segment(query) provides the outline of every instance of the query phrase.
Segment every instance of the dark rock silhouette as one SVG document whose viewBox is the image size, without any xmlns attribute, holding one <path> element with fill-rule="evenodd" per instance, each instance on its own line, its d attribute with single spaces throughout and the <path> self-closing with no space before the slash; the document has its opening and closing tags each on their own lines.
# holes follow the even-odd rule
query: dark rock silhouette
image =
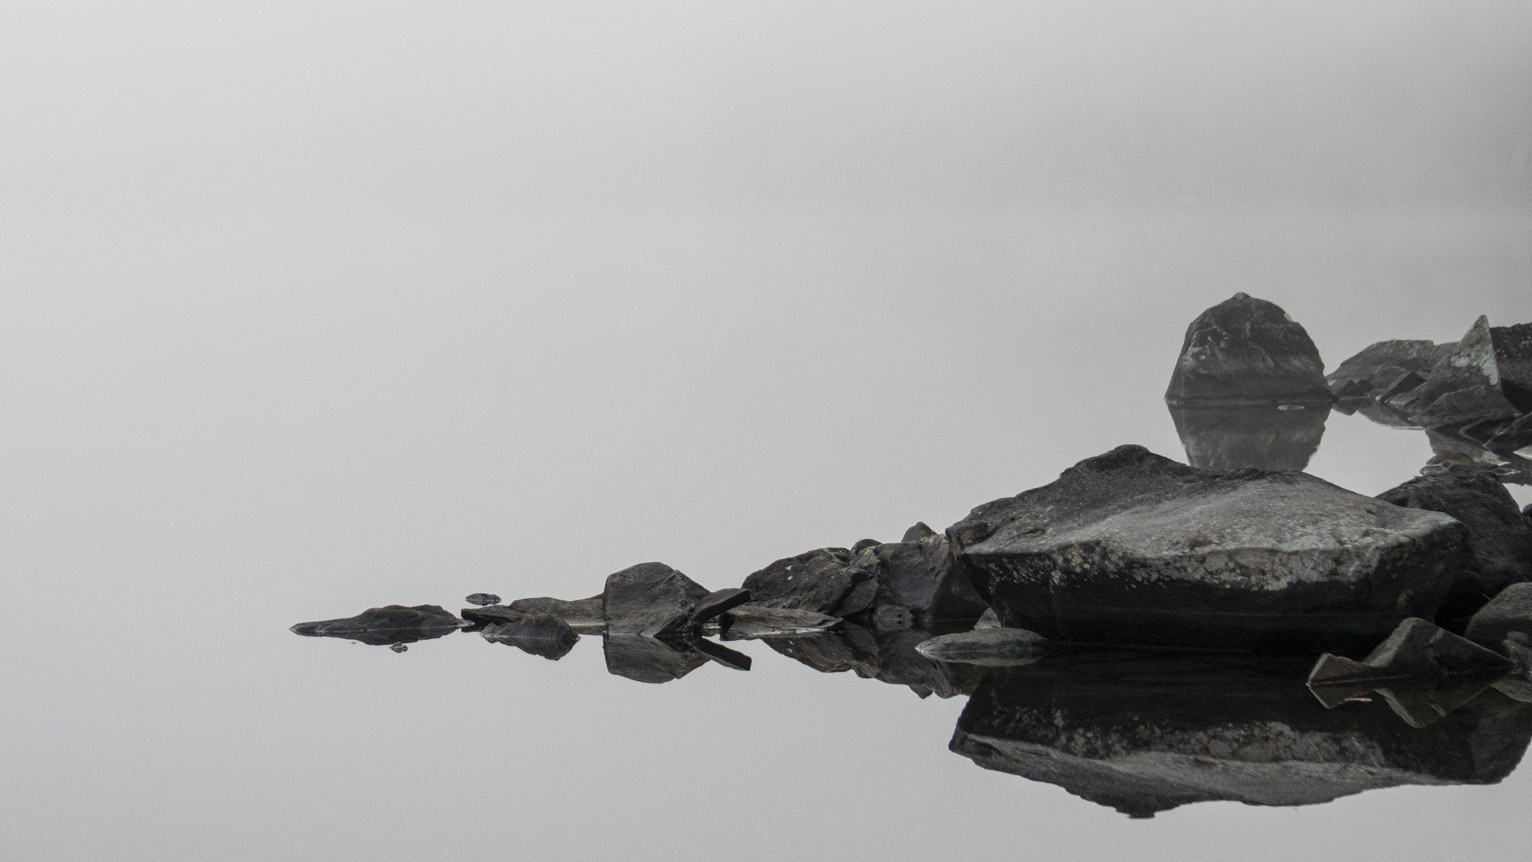
<svg viewBox="0 0 1532 862">
<path fill-rule="evenodd" d="M 750 601 L 752 595 L 748 590 L 740 588 L 727 588 L 715 591 L 704 597 L 692 610 L 690 620 L 693 625 L 700 625 L 726 612 Z"/>
<path fill-rule="evenodd" d="M 598 595 L 586 599 L 566 600 L 547 597 L 522 598 L 512 601 L 509 605 L 510 609 L 524 613 L 548 613 L 558 617 L 568 624 L 578 633 L 598 633 L 605 629 L 604 596 Z"/>
<path fill-rule="evenodd" d="M 988 626 L 967 632 L 959 632 L 936 636 L 917 645 L 916 650 L 922 655 L 940 662 L 968 664 L 982 666 L 1012 666 L 1032 663 L 1040 660 L 1050 652 L 1051 643 L 1036 633 L 1021 629 Z"/>
<path fill-rule="evenodd" d="M 686 619 L 697 604 L 709 595 L 709 591 L 682 573 L 662 563 L 651 562 L 636 565 L 607 576 L 604 593 L 604 614 L 609 634 L 641 634 L 649 630 L 664 626 L 679 617 Z"/>
<path fill-rule="evenodd" d="M 1170 412 L 1190 464 L 1198 469 L 1229 471 L 1253 467 L 1266 470 L 1303 470 L 1319 447 L 1330 410 L 1327 404 L 1300 405 L 1183 406 L 1170 405 Z"/>
<path fill-rule="evenodd" d="M 444 636 L 464 627 L 465 623 L 455 615 L 439 606 L 422 604 L 415 606 L 391 605 L 369 609 L 353 617 L 299 623 L 289 628 L 292 632 L 306 636 L 343 638 L 371 645 L 405 644 Z"/>
<path fill-rule="evenodd" d="M 1301 326 L 1274 304 L 1239 293 L 1202 313 L 1189 325 L 1165 399 L 1176 404 L 1203 402 L 1250 403 L 1328 403 L 1331 398 L 1318 349 Z"/>
<path fill-rule="evenodd" d="M 1487 648 L 1503 652 L 1504 643 L 1515 634 L 1519 632 L 1528 643 L 1532 643 L 1532 583 L 1519 583 L 1506 588 L 1474 615 L 1469 622 L 1464 633 L 1465 637 Z"/>
<path fill-rule="evenodd" d="M 1053 640 L 1150 646 L 1295 651 L 1371 647 L 1407 616 L 1433 616 L 1454 575 L 1467 562 L 1466 529 L 1448 516 L 1395 506 L 1349 492 L 1302 473 L 1249 471 L 1227 474 L 1199 471 L 1133 446 L 1125 446 L 1070 467 L 1052 484 L 980 506 L 948 531 L 958 563 L 1008 627 L 1029 629 Z"/>
<path fill-rule="evenodd" d="M 1094 652 L 1048 659 L 1030 666 L 990 670 L 971 697 L 958 722 L 949 748 L 980 766 L 1058 785 L 1072 794 L 1140 818 L 1200 800 L 1230 800 L 1256 805 L 1307 805 L 1390 785 L 1495 784 L 1515 768 L 1532 737 L 1532 708 L 1489 691 L 1430 728 L 1409 728 L 1380 703 L 1348 703 L 1343 709 L 1327 710 L 1302 689 L 1302 663 L 1280 660 Z"/>
<path fill-rule="evenodd" d="M 558 660 L 571 651 L 579 639 L 579 635 L 561 619 L 551 614 L 527 614 L 522 619 L 487 625 L 480 633 L 487 640 L 514 646 L 527 653 L 551 660 Z"/>
<path fill-rule="evenodd" d="M 500 596 L 493 594 L 480 592 L 476 592 L 469 595 L 465 598 L 465 602 L 472 605 L 481 606 L 495 605 L 501 602 Z"/>
<path fill-rule="evenodd" d="M 1532 529 L 1515 504 L 1515 500 L 1492 473 L 1484 469 L 1456 468 L 1412 479 L 1378 495 L 1378 499 L 1397 505 L 1447 514 L 1467 526 L 1471 558 L 1469 566 L 1456 574 L 1437 617 L 1445 626 L 1460 631 L 1468 618 L 1509 585 L 1532 580 Z"/>
<path fill-rule="evenodd" d="M 1455 342 L 1439 345 L 1427 340 L 1391 340 L 1376 343 L 1344 361 L 1327 377 L 1327 382 L 1342 408 L 1351 403 L 1369 400 L 1386 404 L 1393 397 L 1415 390 L 1423 384 L 1437 362 L 1452 354 L 1457 346 Z"/>
</svg>

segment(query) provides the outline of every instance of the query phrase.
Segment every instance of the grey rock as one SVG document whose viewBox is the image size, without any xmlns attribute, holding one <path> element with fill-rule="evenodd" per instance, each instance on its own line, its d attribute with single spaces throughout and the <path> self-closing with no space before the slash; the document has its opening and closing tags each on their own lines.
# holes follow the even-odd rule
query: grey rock
<svg viewBox="0 0 1532 862">
<path fill-rule="evenodd" d="M 956 559 L 1006 627 L 1029 629 L 1053 640 L 1130 645 L 1313 652 L 1375 645 L 1406 616 L 1433 616 L 1455 573 L 1467 562 L 1466 528 L 1440 513 L 1402 508 L 1350 492 L 1303 473 L 1248 471 L 1229 474 L 1202 472 L 1130 445 L 1076 464 L 1050 485 L 980 506 L 948 531 Z"/>
<path fill-rule="evenodd" d="M 917 645 L 916 650 L 922 655 L 940 662 L 969 664 L 983 666 L 1012 666 L 1030 664 L 1043 658 L 1049 652 L 1049 642 L 1041 636 L 1027 630 L 998 627 L 987 627 L 967 632 L 959 632 L 936 636 Z"/>
<path fill-rule="evenodd" d="M 1489 649 L 1501 650 L 1504 643 L 1516 633 L 1520 633 L 1525 638 L 1532 639 L 1532 583 L 1518 583 L 1505 588 L 1474 615 L 1469 622 L 1464 633 L 1466 638 Z"/>
<path fill-rule="evenodd" d="M 1512 422 L 1497 430 L 1495 434 L 1486 441 L 1485 446 L 1492 451 L 1504 453 L 1513 453 L 1532 447 L 1532 412 L 1528 412 Z"/>
<path fill-rule="evenodd" d="M 1453 352 L 1436 362 L 1424 383 L 1404 398 L 1392 399 L 1427 426 L 1515 416 L 1519 412 L 1505 397 L 1500 385 L 1500 377 L 1490 328 L 1486 317 L 1481 316 L 1469 330 Z"/>
<path fill-rule="evenodd" d="M 700 624 L 720 615 L 751 600 L 751 592 L 742 588 L 727 588 L 722 590 L 715 591 L 704 597 L 692 610 L 691 619 L 693 623 Z"/>
<path fill-rule="evenodd" d="M 411 606 L 389 605 L 369 609 L 353 617 L 299 623 L 289 628 L 292 632 L 306 636 L 332 637 L 348 639 L 371 645 L 389 645 L 438 638 L 457 630 L 465 625 L 457 616 L 437 605 L 423 605 Z"/>
<path fill-rule="evenodd" d="M 488 606 L 463 608 L 460 613 L 464 620 L 476 626 L 481 627 L 523 620 L 532 615 L 527 612 L 513 609 L 504 605 L 490 605 Z"/>
<path fill-rule="evenodd" d="M 918 522 L 906 530 L 901 539 L 902 542 L 916 542 L 939 535 L 933 529 L 923 522 Z"/>
<path fill-rule="evenodd" d="M 880 544 L 877 540 L 869 538 L 857 541 L 850 549 L 853 554 L 857 554 L 866 549 Z"/>
<path fill-rule="evenodd" d="M 761 606 L 809 611 L 840 617 L 848 617 L 871 609 L 878 586 L 873 574 L 856 566 L 852 552 L 845 548 L 823 548 L 776 561 L 747 577 L 742 584 L 753 596 L 752 602 Z"/>
<path fill-rule="evenodd" d="M 681 678 L 709 661 L 708 657 L 684 644 L 679 644 L 633 634 L 620 634 L 604 637 L 603 644 L 605 661 L 609 673 L 637 681 L 654 684 L 663 683 Z"/>
<path fill-rule="evenodd" d="M 884 631 L 907 630 L 915 627 L 916 622 L 914 616 L 909 609 L 895 604 L 887 604 L 876 607 L 870 619 L 873 629 Z"/>
<path fill-rule="evenodd" d="M 873 603 L 874 607 L 895 606 L 907 609 L 915 615 L 924 618 L 931 614 L 942 581 L 951 562 L 950 546 L 945 536 L 934 533 L 917 539 L 880 544 L 864 549 L 856 559 L 856 567 L 872 573 L 877 585 Z"/>
<path fill-rule="evenodd" d="M 709 594 L 708 590 L 678 571 L 663 563 L 651 562 L 636 565 L 607 576 L 604 593 L 604 614 L 609 634 L 639 634 L 658 625 L 663 625 L 678 617 L 687 617 L 698 603 Z"/>
<path fill-rule="evenodd" d="M 480 606 L 495 605 L 501 603 L 501 598 L 497 595 L 488 593 L 479 592 L 468 595 L 464 600 L 469 604 Z"/>
<path fill-rule="evenodd" d="M 1172 403 L 1218 402 L 1265 403 L 1329 402 L 1331 398 L 1319 352 L 1303 328 L 1275 304 L 1240 293 L 1200 314 L 1189 326 L 1165 399 Z"/>
<path fill-rule="evenodd" d="M 560 618 L 578 633 L 598 633 L 605 628 L 604 603 L 604 596 L 598 595 L 589 598 L 574 600 L 565 600 L 548 597 L 535 597 L 518 599 L 510 603 L 509 608 L 525 614 L 535 614 L 548 613 Z"/>
<path fill-rule="evenodd" d="M 558 660 L 568 653 L 579 640 L 579 635 L 563 620 L 551 614 L 544 613 L 528 615 L 519 620 L 488 625 L 480 633 L 487 640 L 517 647 L 525 652 L 551 660 Z"/>
<path fill-rule="evenodd" d="M 1303 470 L 1320 444 L 1330 410 L 1327 404 L 1299 404 L 1295 405 L 1184 406 L 1170 405 L 1170 413 L 1190 464 L 1201 469 L 1228 471 L 1253 467 L 1268 470 Z"/>
<path fill-rule="evenodd" d="M 762 639 L 778 637 L 796 637 L 831 631 L 841 626 L 842 622 L 840 618 L 814 612 L 782 608 L 772 608 L 751 604 L 747 604 L 730 609 L 721 615 L 720 627 L 724 638 L 728 640 Z"/>
<path fill-rule="evenodd" d="M 1467 529 L 1471 558 L 1470 565 L 1456 574 L 1437 617 L 1447 627 L 1460 630 L 1468 618 L 1508 586 L 1532 579 L 1532 530 L 1509 493 L 1491 471 L 1472 468 L 1454 468 L 1416 478 L 1378 495 L 1378 499 L 1400 506 L 1443 513 L 1463 523 Z"/>
<path fill-rule="evenodd" d="M 1001 623 L 993 608 L 984 610 L 984 612 L 976 622 L 974 628 L 975 630 L 1001 627 Z"/>
<path fill-rule="evenodd" d="M 1414 389 L 1424 383 L 1433 366 L 1456 349 L 1457 343 L 1437 344 L 1427 340 L 1390 340 L 1373 344 L 1341 363 L 1327 378 L 1331 391 L 1342 404 L 1349 401 L 1366 400 L 1384 401 L 1388 398 Z"/>
<path fill-rule="evenodd" d="M 390 650 L 396 653 L 402 653 L 408 651 L 408 646 L 402 642 L 397 642 L 389 646 Z"/>
</svg>

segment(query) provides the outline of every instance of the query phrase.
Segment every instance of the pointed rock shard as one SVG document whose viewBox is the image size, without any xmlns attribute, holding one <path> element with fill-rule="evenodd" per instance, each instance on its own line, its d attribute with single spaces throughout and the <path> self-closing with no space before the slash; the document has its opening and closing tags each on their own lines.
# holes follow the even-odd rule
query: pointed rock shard
<svg viewBox="0 0 1532 862">
<path fill-rule="evenodd" d="M 604 613 L 608 632 L 615 634 L 639 634 L 656 625 L 664 625 L 677 616 L 686 616 L 710 592 L 682 573 L 663 563 L 651 562 L 633 566 L 607 576 L 604 594 Z"/>
<path fill-rule="evenodd" d="M 1047 639 L 1028 630 L 997 627 L 988 627 L 971 631 L 940 635 L 922 642 L 916 646 L 916 651 L 928 658 L 942 662 L 968 664 L 983 666 L 1014 666 L 1034 663 L 1046 655 L 1049 645 Z"/>
<path fill-rule="evenodd" d="M 436 605 L 421 605 L 413 606 L 389 605 L 369 609 L 353 617 L 301 623 L 292 626 L 290 630 L 299 635 L 344 638 L 371 645 L 389 645 L 438 638 L 467 625 L 455 615 Z"/>
<path fill-rule="evenodd" d="M 1432 616 L 1467 555 L 1465 527 L 1443 514 L 1396 507 L 1340 488 L 1303 473 L 1247 471 L 1230 474 L 1203 472 L 1158 456 L 1139 446 L 1124 446 L 1071 467 L 1050 485 L 983 505 L 948 530 L 959 571 L 966 572 L 1005 626 L 1030 630 L 1060 642 L 1302 652 L 1372 646 L 1409 615 Z"/>
<path fill-rule="evenodd" d="M 1319 352 L 1303 328 L 1275 304 L 1240 293 L 1202 313 L 1190 324 L 1165 398 L 1170 403 L 1219 402 L 1272 403 L 1328 403 L 1331 399 Z"/>
<path fill-rule="evenodd" d="M 1502 392 L 1500 376 L 1491 332 L 1486 317 L 1481 316 L 1464 336 L 1453 352 L 1436 363 L 1424 383 L 1410 394 L 1406 408 L 1426 426 L 1510 417 L 1519 413 Z"/>
</svg>

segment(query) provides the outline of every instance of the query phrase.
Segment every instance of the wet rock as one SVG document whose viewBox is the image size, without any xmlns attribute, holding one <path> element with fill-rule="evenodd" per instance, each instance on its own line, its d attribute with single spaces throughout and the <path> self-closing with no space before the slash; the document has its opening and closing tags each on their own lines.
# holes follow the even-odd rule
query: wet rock
<svg viewBox="0 0 1532 862">
<path fill-rule="evenodd" d="M 501 599 L 498 595 L 480 592 L 469 594 L 465 599 L 466 603 L 479 606 L 495 605 L 500 603 Z"/>
<path fill-rule="evenodd" d="M 1507 658 L 1422 619 L 1412 618 L 1401 623 L 1395 632 L 1361 661 L 1326 653 L 1316 663 L 1308 676 L 1308 686 L 1323 705 L 1331 708 L 1369 691 L 1378 691 L 1400 717 L 1413 726 L 1424 727 L 1447 715 L 1514 669 Z"/>
<path fill-rule="evenodd" d="M 748 590 L 740 588 L 727 588 L 712 592 L 697 603 L 691 614 L 691 621 L 695 624 L 700 624 L 720 615 L 751 600 L 751 594 Z"/>
<path fill-rule="evenodd" d="M 1331 398 L 1319 352 L 1303 328 L 1274 304 L 1240 293 L 1200 314 L 1189 326 L 1165 399 L 1176 404 L 1203 402 L 1286 403 L 1328 403 Z"/>
<path fill-rule="evenodd" d="M 1504 327 L 1490 327 L 1490 333 L 1503 395 L 1521 412 L 1532 412 L 1532 322 Z"/>
<path fill-rule="evenodd" d="M 872 573 L 856 566 L 852 552 L 845 548 L 823 548 L 776 561 L 747 577 L 742 584 L 753 595 L 752 603 L 761 606 L 809 611 L 840 617 L 848 617 L 871 610 L 879 584 Z"/>
<path fill-rule="evenodd" d="M 566 622 L 551 614 L 544 613 L 528 615 L 519 620 L 488 625 L 480 633 L 487 640 L 514 646 L 527 653 L 551 660 L 558 660 L 568 653 L 579 640 L 579 636 Z"/>
<path fill-rule="evenodd" d="M 1518 412 L 1502 392 L 1491 330 L 1486 317 L 1481 316 L 1469 330 L 1453 351 L 1435 363 L 1425 381 L 1416 389 L 1388 398 L 1388 402 L 1407 411 L 1425 426 L 1515 416 Z"/>
<path fill-rule="evenodd" d="M 1027 629 L 1058 641 L 1200 648 L 1305 651 L 1371 647 L 1409 615 L 1433 616 L 1454 575 L 1467 561 L 1466 528 L 1440 513 L 1401 508 L 1338 488 L 1304 473 L 1248 471 L 1230 474 L 1203 472 L 1129 445 L 1070 467 L 1052 484 L 980 506 L 948 531 L 957 562 L 1007 627 Z"/>
<path fill-rule="evenodd" d="M 1404 727 L 1382 702 L 1356 703 L 1328 711 L 1291 682 L 1304 674 L 1302 661 L 1098 653 L 1053 658 L 1029 666 L 988 671 L 961 715 L 949 748 L 980 766 L 1058 785 L 1072 794 L 1139 818 L 1200 801 L 1229 800 L 1255 805 L 1306 805 L 1379 788 L 1402 785 L 1493 784 L 1514 770 L 1532 737 L 1532 708 L 1490 692 L 1425 730 Z"/>
<path fill-rule="evenodd" d="M 549 613 L 560 618 L 578 633 L 598 633 L 605 628 L 604 603 L 604 596 L 598 595 L 589 598 L 574 600 L 565 600 L 548 597 L 535 597 L 518 599 L 510 603 L 510 609 L 527 614 Z"/>
<path fill-rule="evenodd" d="M 678 617 L 688 617 L 695 606 L 709 594 L 708 590 L 678 571 L 665 564 L 652 562 L 636 565 L 607 576 L 604 593 L 604 614 L 609 634 L 639 634 L 656 626 L 663 626 Z"/>
<path fill-rule="evenodd" d="M 502 605 L 487 605 L 489 606 L 463 608 L 460 613 L 464 620 L 476 626 L 481 627 L 498 624 L 520 622 L 532 614 Z"/>
<path fill-rule="evenodd" d="M 1466 638 L 1489 649 L 1503 652 L 1503 644 L 1516 633 L 1521 633 L 1526 639 L 1532 639 L 1532 583 L 1520 583 L 1509 586 L 1498 594 L 1471 618 L 1464 633 Z"/>
<path fill-rule="evenodd" d="M 816 634 L 833 630 L 843 624 L 840 618 L 814 612 L 747 604 L 730 609 L 721 615 L 720 629 L 726 640 L 762 639 L 780 637 L 794 637 Z"/>
<path fill-rule="evenodd" d="M 988 627 L 967 632 L 958 632 L 934 637 L 917 645 L 916 650 L 923 656 L 942 662 L 989 666 L 1011 666 L 1029 664 L 1037 661 L 1047 654 L 1049 648 L 1047 639 L 1027 630 L 998 627 Z"/>
<path fill-rule="evenodd" d="M 390 605 L 382 607 L 371 608 L 353 617 L 300 623 L 290 627 L 292 632 L 306 636 L 333 637 L 348 639 L 371 645 L 389 645 L 438 638 L 457 630 L 465 625 L 457 616 L 437 605 L 423 605 L 411 606 Z"/>
<path fill-rule="evenodd" d="M 1320 444 L 1330 410 L 1326 404 L 1309 405 L 1170 406 L 1170 413 L 1190 464 L 1201 469 L 1227 471 L 1252 467 L 1267 470 L 1303 470 Z"/>
<path fill-rule="evenodd" d="M 1470 566 L 1456 574 L 1438 615 L 1443 624 L 1460 631 L 1469 616 L 1511 584 L 1532 580 L 1532 528 L 1518 509 L 1514 499 L 1490 471 L 1471 468 L 1456 468 L 1412 479 L 1379 495 L 1379 499 L 1396 505 L 1446 514 L 1466 525 L 1471 556 Z"/>
<path fill-rule="evenodd" d="M 1453 352 L 1457 347 L 1456 342 L 1438 345 L 1428 340 L 1390 340 L 1373 344 L 1341 363 L 1327 378 L 1331 391 L 1342 404 L 1369 399 L 1382 402 L 1389 398 L 1415 389 L 1425 382 L 1435 364 Z"/>
</svg>

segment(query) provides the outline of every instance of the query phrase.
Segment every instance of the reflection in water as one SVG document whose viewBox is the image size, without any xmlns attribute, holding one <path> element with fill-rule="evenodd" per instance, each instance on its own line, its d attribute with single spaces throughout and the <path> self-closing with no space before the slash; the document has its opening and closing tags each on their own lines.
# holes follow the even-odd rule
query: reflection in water
<svg viewBox="0 0 1532 862">
<path fill-rule="evenodd" d="M 1228 471 L 1251 467 L 1269 470 L 1304 470 L 1320 444 L 1329 410 L 1326 404 L 1286 405 L 1187 406 L 1171 404 L 1169 410 L 1191 466 L 1209 470 Z"/>
</svg>

